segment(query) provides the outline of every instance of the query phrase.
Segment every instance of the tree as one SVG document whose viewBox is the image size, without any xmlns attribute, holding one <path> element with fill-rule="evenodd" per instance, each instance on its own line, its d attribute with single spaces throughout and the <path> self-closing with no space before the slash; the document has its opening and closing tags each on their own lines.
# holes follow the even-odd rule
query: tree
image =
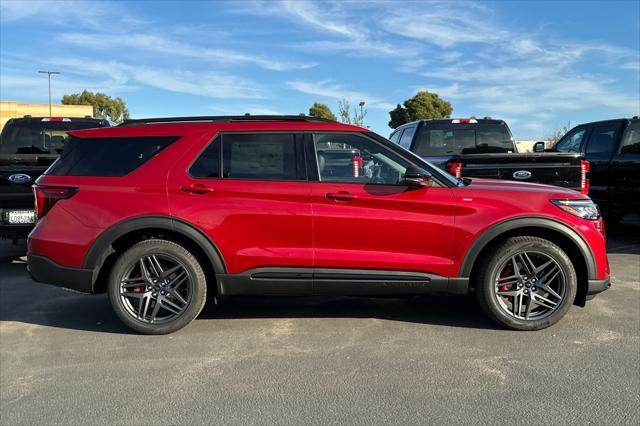
<svg viewBox="0 0 640 426">
<path fill-rule="evenodd" d="M 337 121 L 337 117 L 333 113 L 329 107 L 329 106 L 323 103 L 315 102 L 309 109 L 309 115 L 313 117 L 323 118 L 328 119 L 333 121 Z"/>
<path fill-rule="evenodd" d="M 346 99 L 342 99 L 339 103 L 339 109 L 340 121 L 343 123 L 347 124 L 351 124 L 350 110 L 350 106 L 348 101 Z"/>
<path fill-rule="evenodd" d="M 118 97 L 114 99 L 103 93 L 97 92 L 95 93 L 85 90 L 79 94 L 69 94 L 62 97 L 61 103 L 65 105 L 93 105 L 93 117 L 109 119 L 116 123 L 120 123 L 129 118 L 129 112 L 123 100 Z"/>
<path fill-rule="evenodd" d="M 347 124 L 352 124 L 364 127 L 364 119 L 367 114 L 367 110 L 363 108 L 366 103 L 362 100 L 358 105 L 360 108 L 360 112 L 355 108 L 352 117 L 351 112 L 350 105 L 347 99 L 342 99 L 339 103 L 339 113 L 341 122 Z"/>
<path fill-rule="evenodd" d="M 403 105 L 397 104 L 397 107 L 393 110 L 389 112 L 390 117 L 389 126 L 394 129 L 405 123 L 410 122 L 410 120 L 406 109 L 401 106 Z"/>
<path fill-rule="evenodd" d="M 396 108 L 389 112 L 390 116 L 389 127 L 396 128 L 405 123 L 421 119 L 426 119 L 449 118 L 452 112 L 452 107 L 449 102 L 439 97 L 437 94 L 426 91 L 420 91 L 413 97 L 404 101 L 403 106 L 398 104 Z"/>
</svg>

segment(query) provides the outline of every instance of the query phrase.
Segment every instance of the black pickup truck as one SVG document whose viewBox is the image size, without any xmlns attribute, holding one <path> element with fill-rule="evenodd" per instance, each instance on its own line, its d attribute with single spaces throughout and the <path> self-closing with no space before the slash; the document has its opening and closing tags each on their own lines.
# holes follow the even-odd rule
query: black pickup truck
<svg viewBox="0 0 640 426">
<path fill-rule="evenodd" d="M 35 223 L 34 200 L 31 185 L 55 160 L 61 152 L 67 138 L 67 131 L 73 130 L 111 126 L 107 120 L 90 118 L 36 117 L 27 117 L 23 118 L 10 119 L 5 125 L 0 134 L 0 238 L 10 238 L 15 242 L 29 233 Z"/>
<path fill-rule="evenodd" d="M 546 155 L 584 154 L 590 166 L 589 186 L 589 195 L 598 204 L 610 223 L 615 223 L 621 220 L 625 214 L 640 214 L 640 118 L 636 116 L 630 119 L 618 119 L 580 124 L 569 131 L 550 149 L 545 152 L 563 153 Z M 539 152 L 545 151 L 543 143 L 538 142 L 534 146 L 534 151 Z"/>
<path fill-rule="evenodd" d="M 519 153 L 508 126 L 504 121 L 487 118 L 458 118 L 456 119 L 422 120 L 404 124 L 391 133 L 390 139 L 458 178 L 470 177 L 513 180 L 527 182 L 541 183 L 569 188 L 586 193 L 588 189 L 588 163 L 584 162 L 584 156 L 579 153 L 553 154 L 537 153 Z"/>
<path fill-rule="evenodd" d="M 421 120 L 405 124 L 397 128 L 390 136 L 390 140 L 397 143 L 433 164 L 447 171 L 458 178 L 469 177 L 501 179 L 540 183 L 564 187 L 587 193 L 588 189 L 588 164 L 581 153 L 518 153 L 509 128 L 503 120 L 489 119 L 462 118 L 452 119 Z"/>
</svg>

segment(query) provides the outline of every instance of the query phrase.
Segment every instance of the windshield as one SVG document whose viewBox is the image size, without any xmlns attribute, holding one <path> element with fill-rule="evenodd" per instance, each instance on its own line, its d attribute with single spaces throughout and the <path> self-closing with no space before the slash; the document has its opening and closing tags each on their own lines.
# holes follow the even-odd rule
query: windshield
<svg viewBox="0 0 640 426">
<path fill-rule="evenodd" d="M 439 122 L 427 123 L 420 128 L 416 141 L 415 153 L 421 157 L 438 156 L 447 156 L 467 154 L 507 153 L 514 152 L 514 146 L 510 132 L 505 122 L 491 123 L 481 123 L 460 124 L 443 121 Z"/>
<path fill-rule="evenodd" d="M 0 136 L 0 154 L 17 155 L 25 154 L 58 155 L 60 154 L 67 140 L 67 131 L 101 127 L 100 123 L 88 121 L 54 122 L 45 122 L 33 120 L 15 120 L 6 124 Z"/>
</svg>

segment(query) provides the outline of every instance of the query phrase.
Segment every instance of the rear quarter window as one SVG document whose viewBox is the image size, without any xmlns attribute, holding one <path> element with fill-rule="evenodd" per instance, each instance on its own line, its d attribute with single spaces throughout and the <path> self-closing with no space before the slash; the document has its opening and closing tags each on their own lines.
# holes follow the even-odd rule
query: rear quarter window
<svg viewBox="0 0 640 426">
<path fill-rule="evenodd" d="M 79 138 L 71 136 L 59 159 L 48 169 L 47 174 L 54 175 L 81 176 L 122 176 L 132 172 L 180 137 L 134 137 L 112 138 Z"/>
</svg>

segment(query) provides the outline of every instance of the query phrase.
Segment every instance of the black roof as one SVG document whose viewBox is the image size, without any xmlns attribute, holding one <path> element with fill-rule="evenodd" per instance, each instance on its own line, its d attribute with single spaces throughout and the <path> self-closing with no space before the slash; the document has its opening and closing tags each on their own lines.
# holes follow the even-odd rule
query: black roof
<svg viewBox="0 0 640 426">
<path fill-rule="evenodd" d="M 319 122 L 326 122 L 335 123 L 335 121 L 322 118 L 303 115 L 252 115 L 247 114 L 238 116 L 203 116 L 181 117 L 147 118 L 125 120 L 120 126 L 147 124 L 178 123 L 203 122 L 225 123 L 234 122 L 261 121 L 296 121 Z"/>
</svg>

